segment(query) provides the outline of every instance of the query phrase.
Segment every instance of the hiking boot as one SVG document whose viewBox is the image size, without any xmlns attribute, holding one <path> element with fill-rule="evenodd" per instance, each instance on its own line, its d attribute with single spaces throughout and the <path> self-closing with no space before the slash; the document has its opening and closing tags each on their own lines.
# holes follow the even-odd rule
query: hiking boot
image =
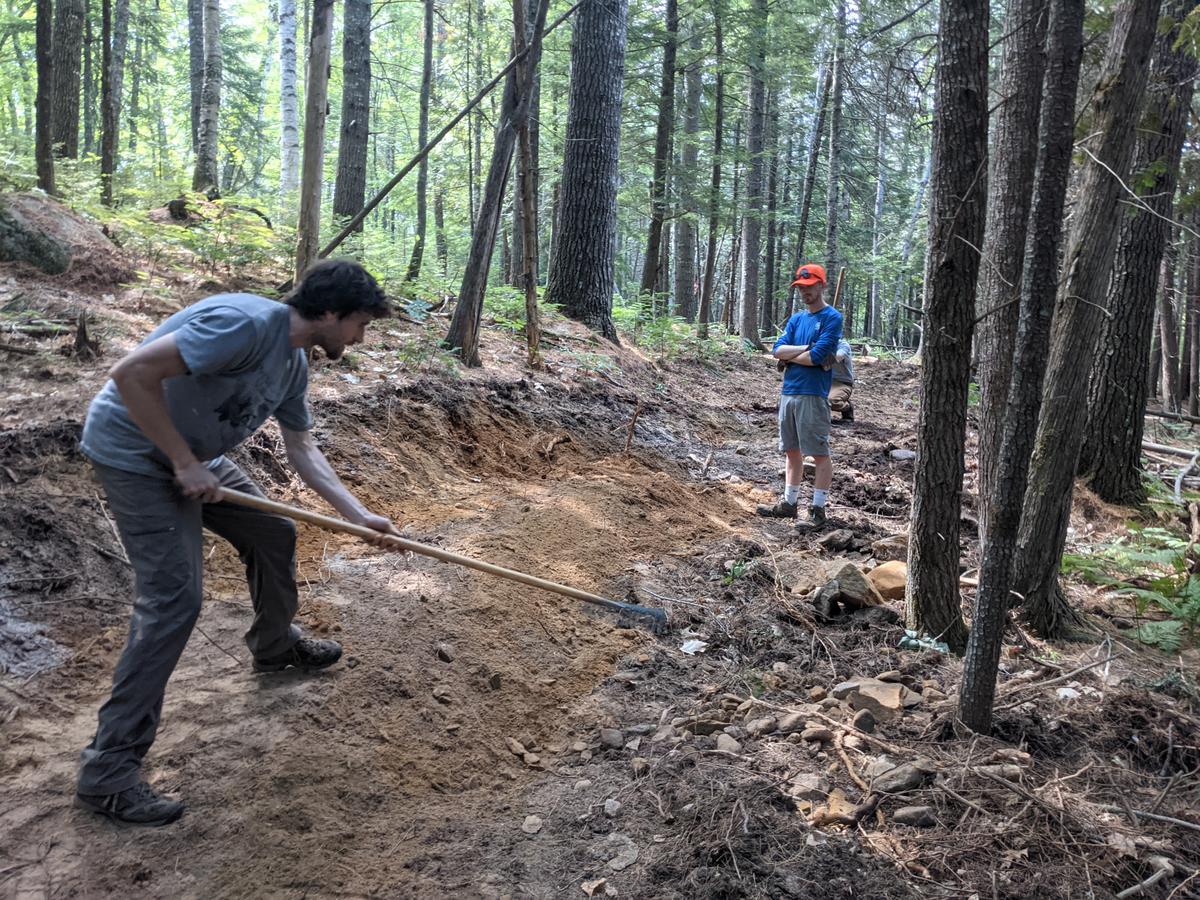
<svg viewBox="0 0 1200 900">
<path fill-rule="evenodd" d="M 841 421 L 850 423 L 854 422 L 854 417 L 853 408 L 851 405 L 847 405 L 841 414 Z"/>
<path fill-rule="evenodd" d="M 76 794 L 75 805 L 80 808 L 94 811 L 120 823 L 149 826 L 163 826 L 178 820 L 184 811 L 184 804 L 161 795 L 145 782 L 141 782 L 133 787 L 116 793 L 104 795 Z"/>
<path fill-rule="evenodd" d="M 276 672 L 292 667 L 308 670 L 319 670 L 331 666 L 341 658 L 342 646 L 335 641 L 303 638 L 287 650 L 270 658 L 255 658 L 253 666 L 255 670 L 261 672 Z"/>
<path fill-rule="evenodd" d="M 761 504 L 756 507 L 756 514 L 763 517 L 786 518 L 796 518 L 798 510 L 796 503 L 789 503 L 785 500 L 781 500 L 772 505 Z"/>
<path fill-rule="evenodd" d="M 797 523 L 796 529 L 801 532 L 810 532 L 822 529 L 826 524 L 826 515 L 824 507 L 813 506 L 809 508 L 809 515 L 808 520 Z"/>
</svg>

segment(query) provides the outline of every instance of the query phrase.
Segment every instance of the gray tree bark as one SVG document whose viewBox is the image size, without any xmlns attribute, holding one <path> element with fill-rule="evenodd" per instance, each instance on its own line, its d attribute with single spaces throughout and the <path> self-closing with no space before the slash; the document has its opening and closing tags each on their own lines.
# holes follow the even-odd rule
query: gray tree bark
<svg viewBox="0 0 1200 900">
<path fill-rule="evenodd" d="M 701 47 L 699 30 L 693 21 L 688 49 L 690 58 L 684 69 L 684 134 L 682 144 L 680 169 L 676 181 L 679 193 L 679 217 L 676 223 L 675 236 L 676 241 L 674 294 L 675 314 L 690 323 L 696 319 L 698 303 L 696 253 L 697 215 L 696 195 L 699 148 L 697 137 L 700 125 L 701 77 Z"/>
<path fill-rule="evenodd" d="M 313 4 L 308 56 L 309 60 L 306 88 L 305 124 L 294 279 L 296 283 L 311 264 L 316 261 L 319 244 L 324 142 L 328 111 L 328 86 L 332 40 L 332 28 L 333 0 L 314 0 Z"/>
<path fill-rule="evenodd" d="M 747 150 L 749 161 L 746 183 L 746 200 L 742 231 L 742 287 L 740 301 L 739 333 L 744 343 L 755 348 L 762 346 L 759 322 L 759 271 L 761 263 L 761 239 L 763 200 L 765 97 L 766 36 L 768 14 L 766 0 L 753 0 L 750 32 L 752 36 L 749 60 L 750 78 L 748 103 L 749 125 L 747 132 Z"/>
<path fill-rule="evenodd" d="M 677 50 L 678 15 L 676 0 L 666 0 L 665 36 L 662 67 L 662 77 L 656 129 L 654 170 L 651 186 L 651 214 L 645 255 L 639 290 L 640 295 L 653 294 L 659 278 L 663 225 L 666 214 L 667 172 L 670 159 L 675 115 L 674 107 L 675 73 Z"/>
<path fill-rule="evenodd" d="M 300 156 L 298 98 L 296 85 L 297 65 L 296 34 L 296 0 L 280 0 L 279 38 L 280 42 L 280 97 L 281 133 L 280 193 L 285 202 L 294 194 L 299 184 Z M 199 0 L 189 0 L 190 4 Z"/>
<path fill-rule="evenodd" d="M 53 51 L 53 19 L 52 0 L 36 0 L 36 16 L 35 31 L 37 70 L 36 118 L 35 135 L 35 156 L 39 188 L 49 194 L 56 194 L 52 133 Z"/>
<path fill-rule="evenodd" d="M 724 101 L 723 0 L 713 0 L 715 86 L 712 172 L 709 195 L 709 225 L 704 277 L 698 314 L 698 337 L 708 338 L 708 328 L 712 315 L 712 305 L 715 289 L 717 248 L 719 225 L 722 171 L 721 162 L 724 122 Z"/>
<path fill-rule="evenodd" d="M 198 156 L 200 147 L 199 141 L 204 71 L 204 45 L 203 0 L 187 0 L 189 47 L 189 70 L 191 141 L 193 154 Z"/>
<path fill-rule="evenodd" d="M 792 271 L 797 270 L 804 260 L 807 232 L 819 159 L 833 79 L 833 65 L 828 65 L 818 70 L 818 80 L 820 84 L 812 131 L 808 149 L 803 189 L 798 198 L 798 228 L 795 252 L 793 258 Z M 789 319 L 795 307 L 796 288 L 790 286 L 793 279 L 789 279 L 789 288 L 783 320 Z"/>
<path fill-rule="evenodd" d="M 423 48 L 423 64 L 418 117 L 418 146 L 423 147 L 428 141 L 429 113 L 433 78 L 434 0 L 425 0 Z M 405 281 L 413 281 L 419 276 L 423 260 L 427 228 L 428 157 L 419 163 L 416 190 L 417 220 L 413 246 Z"/>
<path fill-rule="evenodd" d="M 980 244 L 985 220 L 988 113 L 987 58 L 989 11 L 986 0 L 941 0 L 932 149 L 931 199 L 925 277 L 924 330 L 927 345 L 922 362 L 918 440 L 910 534 L 906 617 L 909 628 L 938 637 L 959 653 L 965 647 L 967 635 L 960 611 L 959 576 L 959 536 L 968 381 Z"/>
<path fill-rule="evenodd" d="M 338 161 L 333 204 L 333 217 L 354 217 L 362 208 L 365 201 L 371 82 L 370 44 L 371 0 L 344 0 L 343 63 L 343 86 Z M 420 132 L 419 144 L 424 147 L 426 132 Z M 424 212 L 422 195 L 422 225 Z M 424 123 L 427 130 L 427 114 Z"/>
<path fill-rule="evenodd" d="M 74 159 L 79 157 L 79 114 L 81 53 L 86 5 L 85 0 L 57 0 L 53 38 L 53 68 L 54 88 L 52 100 L 52 140 L 57 156 Z"/>
<path fill-rule="evenodd" d="M 217 163 L 219 114 L 222 82 L 222 54 L 220 38 L 220 0 L 203 0 L 204 48 L 204 73 L 198 139 L 198 150 L 192 184 L 192 190 L 215 196 L 219 194 Z"/>
<path fill-rule="evenodd" d="M 845 78 L 845 51 L 846 7 L 845 0 L 838 0 L 836 17 L 832 91 L 830 117 L 829 172 L 827 190 L 827 202 L 825 268 L 831 279 L 836 278 L 839 266 L 838 226 L 841 215 L 841 184 L 843 161 L 843 98 Z"/>
</svg>

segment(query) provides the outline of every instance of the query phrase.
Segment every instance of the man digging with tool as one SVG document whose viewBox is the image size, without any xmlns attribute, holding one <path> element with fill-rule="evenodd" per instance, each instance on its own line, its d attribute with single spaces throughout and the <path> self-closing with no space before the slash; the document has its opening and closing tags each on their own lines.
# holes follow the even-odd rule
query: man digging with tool
<svg viewBox="0 0 1200 900">
<path fill-rule="evenodd" d="M 824 301 L 826 274 L 821 265 L 807 264 L 799 268 L 793 286 L 797 286 L 806 309 L 791 316 L 773 349 L 773 357 L 786 363 L 778 414 L 780 451 L 786 455 L 786 483 L 783 499 L 772 505 L 760 505 L 755 512 L 762 517 L 796 518 L 805 456 L 813 456 L 815 465 L 814 487 L 808 520 L 797 524 L 798 531 L 819 530 L 826 522 L 825 507 L 833 473 L 828 444 L 831 422 L 829 396 L 833 373 L 823 366 L 833 360 L 841 336 L 843 316 Z"/>
<path fill-rule="evenodd" d="M 288 458 L 304 482 L 347 518 L 384 534 L 398 534 L 389 519 L 370 513 L 341 483 L 311 437 L 312 420 L 306 399 L 309 348 L 320 347 L 330 359 L 339 359 L 347 346 L 360 342 L 370 321 L 389 315 L 389 303 L 371 275 L 359 263 L 329 259 L 311 267 L 284 304 L 249 294 L 226 294 L 208 298 L 170 317 L 111 370 L 111 378 L 91 403 L 80 443 L 101 481 L 135 575 L 136 594 L 128 641 L 115 670 L 111 696 L 100 709 L 97 733 L 81 754 L 76 804 L 128 824 L 163 825 L 179 819 L 184 805 L 159 794 L 140 777 L 141 763 L 154 740 L 168 680 L 188 640 L 202 603 L 202 526 L 231 542 L 245 566 L 255 616 L 246 637 L 257 670 L 324 669 L 341 658 L 337 642 L 304 638 L 292 622 L 298 606 L 295 572 L 295 526 L 286 518 L 218 500 L 222 487 L 263 496 L 255 484 L 223 455 L 254 433 L 272 415 L 279 423 Z"/>
</svg>

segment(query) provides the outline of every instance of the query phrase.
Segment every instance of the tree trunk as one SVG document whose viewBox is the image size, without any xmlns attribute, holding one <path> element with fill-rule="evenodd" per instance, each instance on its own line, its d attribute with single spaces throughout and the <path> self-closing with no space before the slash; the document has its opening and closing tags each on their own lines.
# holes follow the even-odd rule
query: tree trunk
<svg viewBox="0 0 1200 900">
<path fill-rule="evenodd" d="M 97 145 L 96 136 L 97 130 L 96 113 L 98 92 L 95 74 L 97 67 L 93 63 L 95 39 L 90 4 L 85 12 L 83 48 L 82 103 L 83 133 L 83 151 L 85 155 L 93 153 Z"/>
<path fill-rule="evenodd" d="M 501 209 L 516 139 L 516 130 L 527 109 L 528 95 L 520 89 L 516 68 L 508 73 L 498 116 L 489 170 L 482 195 L 472 243 L 449 330 L 444 342 L 445 347 L 458 354 L 463 363 L 472 367 L 481 365 L 478 349 L 483 302 L 501 215 Z M 540 0 L 537 7 L 531 53 L 522 66 L 530 73 L 535 72 L 541 49 L 541 38 L 549 0 Z"/>
<path fill-rule="evenodd" d="M 1158 19 L 1158 2 L 1123 0 L 1117 10 L 1097 89 L 1093 97 L 1094 120 L 1088 130 L 1099 139 L 1089 141 L 1062 269 L 1064 276 L 1057 296 L 1044 404 L 1049 414 L 1041 416 L 1025 498 L 1014 582 L 1016 591 L 1025 597 L 1026 614 L 1034 631 L 1045 638 L 1061 637 L 1072 614 L 1058 590 L 1057 577 L 1069 519 L 1070 503 L 1086 418 L 1086 371 L 1094 352 L 1097 328 L 1116 243 L 1117 203 L 1129 172 L 1135 128 L 1130 127 L 1144 95 L 1150 46 Z"/>
<path fill-rule="evenodd" d="M 708 326 L 712 316 L 712 304 L 715 287 L 717 246 L 720 211 L 722 167 L 721 161 L 724 121 L 724 88 L 722 0 L 713 0 L 716 83 L 714 104 L 713 157 L 709 199 L 709 226 L 704 278 L 698 314 L 698 337 L 708 338 Z"/>
<path fill-rule="evenodd" d="M 576 12 L 571 52 L 571 78 L 559 205 L 559 220 L 556 251 L 548 276 L 546 302 L 561 304 L 565 314 L 584 323 L 614 342 L 618 337 L 612 318 L 619 146 L 626 36 L 627 0 L 590 0 Z"/>
<path fill-rule="evenodd" d="M 1188 403 L 1188 414 L 1194 417 L 1200 416 L 1200 239 L 1193 238 L 1190 244 L 1188 291 L 1188 301 L 1189 317 L 1193 338 L 1188 360 L 1191 387 Z M 1200 215 L 1192 214 L 1192 231 L 1200 224 Z"/>
<path fill-rule="evenodd" d="M 985 219 L 988 112 L 987 82 L 989 5 L 983 0 L 941 0 L 932 148 L 933 168 L 925 277 L 924 331 L 927 349 L 922 361 L 918 441 L 908 559 L 907 627 L 940 638 L 958 653 L 965 647 L 967 633 L 960 614 L 959 573 L 959 535 L 968 383 L 979 253 Z"/>
<path fill-rule="evenodd" d="M 881 97 L 877 113 L 876 134 L 876 190 L 872 218 L 871 246 L 872 260 L 872 272 L 868 290 L 868 309 L 863 331 L 869 338 L 878 335 L 880 323 L 880 291 L 881 283 L 879 275 L 881 267 L 879 256 L 882 234 L 882 220 L 884 209 L 885 187 L 887 170 L 884 165 L 885 148 L 885 137 L 888 133 L 886 105 Z"/>
<path fill-rule="evenodd" d="M 989 173 L 989 198 L 982 256 L 988 263 L 980 268 L 977 315 L 981 317 L 976 340 L 980 385 L 978 501 L 982 525 L 987 519 L 987 509 L 996 497 L 999 447 L 1012 371 L 1019 309 L 1015 302 L 1022 278 L 1026 233 L 1038 146 L 1038 128 L 1045 60 L 1044 49 L 1048 10 L 1045 0 L 1009 0 L 1005 16 L 1003 61 L 999 89 L 1000 102 L 994 118 Z"/>
<path fill-rule="evenodd" d="M 891 340 L 896 344 L 898 333 L 898 325 L 902 291 L 908 282 L 909 263 L 911 256 L 916 229 L 924 203 L 925 196 L 932 173 L 932 157 L 923 160 L 923 173 L 919 183 L 901 251 L 901 261 L 893 290 Z"/>
<path fill-rule="evenodd" d="M 76 159 L 79 155 L 79 127 L 80 69 L 83 31 L 86 8 L 86 0 L 58 0 L 52 41 L 54 89 L 52 101 L 52 139 L 57 154 L 61 157 Z"/>
<path fill-rule="evenodd" d="M 36 44 L 37 76 L 35 156 L 39 187 L 48 194 L 56 194 L 52 136 L 53 46 L 53 19 L 52 0 L 36 0 Z"/>
<path fill-rule="evenodd" d="M 772 335 L 777 332 L 777 322 L 775 306 L 777 279 L 776 255 L 777 249 L 777 221 L 779 178 L 779 112 L 778 91 L 774 90 L 769 93 L 767 108 L 765 147 L 767 174 L 767 233 L 763 275 L 761 328 L 763 334 Z"/>
<path fill-rule="evenodd" d="M 742 231 L 742 282 L 739 332 L 744 344 L 756 349 L 762 347 L 758 316 L 759 302 L 759 270 L 761 263 L 761 235 L 763 202 L 764 130 L 766 116 L 765 101 L 765 61 L 768 12 L 766 0 L 753 0 L 752 9 L 750 54 L 748 62 L 750 77 L 748 104 L 749 124 L 747 131 L 747 149 L 749 161 L 746 183 L 747 196 Z"/>
<path fill-rule="evenodd" d="M 444 177 L 438 177 L 434 195 L 435 250 L 440 273 L 443 278 L 448 274 L 448 256 L 445 225 L 445 192 Z M 440 99 L 443 74 L 443 65 L 447 31 L 445 21 L 438 16 L 435 21 L 436 33 L 436 76 L 431 86 L 431 103 Z"/>
<path fill-rule="evenodd" d="M 280 193 L 285 202 L 291 198 L 299 184 L 300 155 L 298 101 L 296 84 L 297 64 L 296 35 L 296 0 L 280 0 L 279 36 L 280 40 L 280 73 L 281 152 L 280 181 Z M 199 0 L 189 0 L 190 4 Z"/>
<path fill-rule="evenodd" d="M 735 211 L 733 227 L 734 235 L 729 260 L 729 275 L 722 315 L 722 323 L 727 334 L 735 334 L 735 318 L 736 302 L 739 295 L 738 286 L 741 263 L 741 245 L 743 234 L 743 224 Z M 735 156 L 733 167 L 732 198 L 731 208 L 736 211 L 740 209 L 740 168 Z M 740 116 L 735 124 L 733 146 L 740 147 L 742 124 Z"/>
<path fill-rule="evenodd" d="M 1180 361 L 1179 332 L 1179 308 L 1175 300 L 1175 268 L 1176 254 L 1169 238 L 1162 257 L 1159 298 L 1160 320 L 1162 332 L 1164 386 L 1161 406 L 1167 411 L 1179 412 L 1181 405 L 1181 396 L 1179 379 Z"/>
<path fill-rule="evenodd" d="M 662 233 L 666 210 L 666 183 L 668 164 L 670 159 L 674 118 L 675 69 L 677 50 L 678 16 L 676 0 L 666 0 L 665 38 L 662 67 L 662 77 L 656 131 L 654 168 L 651 189 L 651 213 L 647 244 L 639 291 L 639 295 L 653 294 L 660 270 Z"/>
<path fill-rule="evenodd" d="M 370 113 L 369 109 L 371 80 L 370 45 L 371 0 L 344 0 L 343 67 L 343 85 L 338 162 L 333 205 L 334 218 L 352 218 L 362 209 L 365 201 L 367 157 Z M 427 135 L 423 130 L 419 138 L 420 146 L 424 146 Z M 424 210 L 422 195 L 421 213 L 422 239 Z M 423 124 L 427 129 L 427 112 Z M 361 222 L 356 230 L 361 232 Z"/>
<path fill-rule="evenodd" d="M 798 232 L 792 268 L 792 272 L 798 270 L 804 260 L 807 231 L 823 134 L 833 77 L 833 65 L 823 66 L 824 76 L 818 70 L 818 79 L 821 83 L 808 150 L 803 190 L 798 198 Z M 787 297 L 784 320 L 789 319 L 795 307 L 796 288 L 790 285 L 793 279 L 789 278 L 789 289 Z"/>
<path fill-rule="evenodd" d="M 138 123 L 141 112 L 140 107 L 141 82 L 144 52 L 144 39 L 140 30 L 135 39 L 131 83 L 129 129 L 129 153 L 136 153 L 138 141 Z M 263 54 L 269 60 L 270 54 Z M 261 113 L 258 121 L 261 125 Z"/>
<path fill-rule="evenodd" d="M 514 203 L 523 210 L 519 219 L 522 229 L 520 245 L 523 271 L 522 284 L 525 293 L 526 321 L 527 364 L 533 368 L 541 368 L 543 364 L 540 352 L 540 317 L 537 304 L 537 271 L 538 251 L 536 203 L 537 190 L 532 121 L 537 114 L 533 107 L 537 90 L 536 54 L 540 54 L 541 31 L 531 36 L 539 45 L 517 70 L 519 95 L 524 98 L 525 110 L 518 116 L 517 126 L 519 157 L 519 199 Z M 515 49 L 522 52 L 528 40 L 525 7 L 526 0 L 513 0 Z"/>
<path fill-rule="evenodd" d="M 218 129 L 222 75 L 222 55 L 220 37 L 220 0 L 203 0 L 204 48 L 204 72 L 198 140 L 198 150 L 192 185 L 192 190 L 205 193 L 212 197 L 219 196 L 217 165 Z"/>
<path fill-rule="evenodd" d="M 1037 420 L 1039 415 L 1055 295 L 1055 280 L 1045 275 L 1055 271 L 1062 233 L 1062 215 L 1071 163 L 1075 101 L 1082 51 L 1083 0 L 1054 0 L 1049 11 L 1044 80 L 1046 93 L 1042 103 L 1035 164 L 1036 177 L 1025 241 L 1028 265 L 1023 266 L 1019 288 L 1020 306 L 1016 342 L 1022 349 L 1022 364 L 1014 368 L 1002 427 L 995 483 L 998 494 L 988 508 L 980 580 L 965 660 L 958 717 L 970 728 L 982 734 L 990 731 L 997 671 L 1009 602 L 1010 579 Z"/>
<path fill-rule="evenodd" d="M 434 0 L 425 0 L 422 78 L 419 105 L 418 132 L 418 146 L 424 147 L 428 139 L 429 113 L 433 76 L 433 60 Z M 419 164 L 416 188 L 417 221 L 413 247 L 405 280 L 414 282 L 419 276 L 423 260 L 427 225 L 428 157 Z"/>
<path fill-rule="evenodd" d="M 829 172 L 827 190 L 827 202 L 825 267 L 830 276 L 835 277 L 839 267 L 838 229 L 841 210 L 840 184 L 842 175 L 843 135 L 842 123 L 845 70 L 844 57 L 845 53 L 846 7 L 845 0 L 839 0 L 837 5 L 830 124 Z"/>
<path fill-rule="evenodd" d="M 119 120 L 122 103 L 122 91 L 124 67 L 128 36 L 129 16 L 129 0 L 116 0 L 115 21 L 106 20 L 104 24 L 102 88 L 102 132 L 100 170 L 102 203 L 107 206 L 114 205 L 112 180 L 116 171 L 119 143 Z M 109 14 L 111 0 L 103 0 L 105 16 Z"/>
<path fill-rule="evenodd" d="M 200 154 L 200 125 L 205 64 L 203 10 L 204 0 L 187 0 L 189 47 L 189 73 L 192 151 L 195 156 Z"/>
<path fill-rule="evenodd" d="M 1080 473 L 1089 477 L 1091 489 L 1108 502 L 1137 504 L 1145 498 L 1140 472 L 1143 413 L 1149 392 L 1150 366 L 1160 265 L 1167 237 L 1166 220 L 1173 217 L 1172 199 L 1176 186 L 1197 64 L 1186 51 L 1172 49 L 1179 33 L 1178 23 L 1195 5 L 1194 0 L 1171 0 L 1162 11 L 1176 20 L 1176 26 L 1158 36 L 1132 167 L 1145 204 L 1120 218 L 1120 233 L 1108 299 L 1109 316 L 1102 321 L 1088 389 L 1086 437 L 1080 455 Z"/>
<path fill-rule="evenodd" d="M 306 84 L 305 123 L 294 282 L 298 283 L 307 268 L 316 261 L 319 244 L 324 142 L 328 109 L 328 86 L 332 40 L 333 0 L 313 0 L 310 38 L 308 48 L 308 75 Z"/>
<path fill-rule="evenodd" d="M 693 20 L 689 49 L 690 58 L 684 69 L 684 133 L 679 171 L 676 181 L 679 197 L 679 213 L 675 229 L 676 248 L 674 294 L 674 313 L 689 323 L 696 319 L 698 301 L 697 294 L 696 240 L 697 230 L 696 178 L 699 156 L 699 144 L 697 138 L 700 126 L 701 79 L 701 48 L 699 32 Z"/>
</svg>

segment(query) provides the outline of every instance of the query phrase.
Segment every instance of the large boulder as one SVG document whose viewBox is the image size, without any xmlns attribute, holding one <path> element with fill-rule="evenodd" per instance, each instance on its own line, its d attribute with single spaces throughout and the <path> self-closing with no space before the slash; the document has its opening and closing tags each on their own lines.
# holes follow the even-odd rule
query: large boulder
<svg viewBox="0 0 1200 900">
<path fill-rule="evenodd" d="M 0 194 L 0 261 L 29 266 L 47 275 L 64 276 L 70 281 L 109 285 L 134 280 L 135 270 L 100 228 L 52 198 L 39 192 Z"/>
<path fill-rule="evenodd" d="M 867 577 L 877 592 L 886 600 L 902 600 L 905 596 L 907 573 L 907 567 L 905 562 L 896 560 L 883 563 L 870 571 Z"/>
</svg>

